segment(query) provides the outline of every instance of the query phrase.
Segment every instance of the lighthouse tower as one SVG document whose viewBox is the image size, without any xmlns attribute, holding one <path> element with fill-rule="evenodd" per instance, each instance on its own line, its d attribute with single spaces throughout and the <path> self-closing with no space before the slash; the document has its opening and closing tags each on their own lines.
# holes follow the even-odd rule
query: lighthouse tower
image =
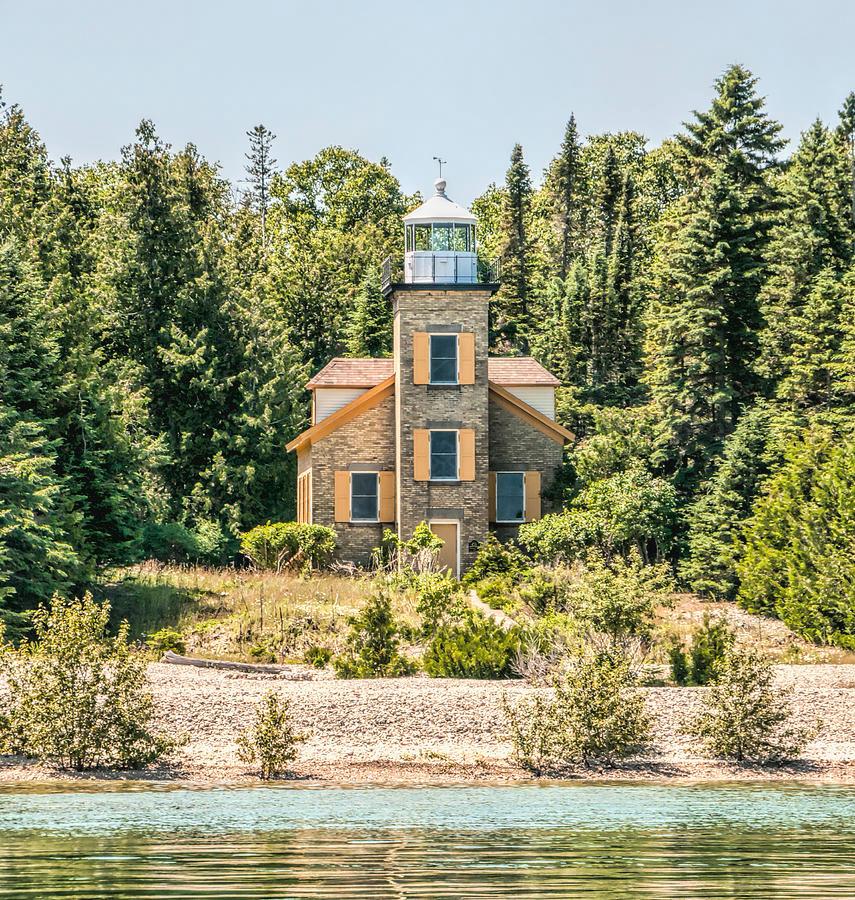
<svg viewBox="0 0 855 900">
<path fill-rule="evenodd" d="M 489 406 L 488 370 L 488 309 L 490 296 L 499 288 L 490 269 L 479 265 L 476 249 L 476 221 L 471 212 L 447 197 L 445 179 L 436 180 L 434 195 L 405 218 L 404 265 L 394 267 L 399 279 L 393 283 L 391 262 L 387 267 L 386 291 L 391 294 L 394 316 L 396 448 L 398 533 L 407 539 L 422 520 L 445 541 L 441 560 L 455 574 L 470 565 L 488 532 Z"/>
</svg>

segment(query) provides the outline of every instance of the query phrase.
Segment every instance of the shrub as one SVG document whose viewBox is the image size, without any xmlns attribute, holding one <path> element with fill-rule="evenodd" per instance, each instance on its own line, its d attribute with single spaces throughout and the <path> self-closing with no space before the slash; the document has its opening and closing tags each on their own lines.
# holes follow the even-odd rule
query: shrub
<svg viewBox="0 0 855 900">
<path fill-rule="evenodd" d="M 506 704 L 505 713 L 509 736 L 518 763 L 536 774 L 551 769 L 560 769 L 573 764 L 591 765 L 595 763 L 609 763 L 642 751 L 649 741 L 650 726 L 645 704 L 627 660 L 599 654 L 579 656 L 563 677 L 555 681 L 553 699 L 539 698 L 510 707 Z"/>
<path fill-rule="evenodd" d="M 146 636 L 146 645 L 155 653 L 161 657 L 166 651 L 172 651 L 179 654 L 184 654 L 186 647 L 184 636 L 179 632 L 173 629 L 167 628 L 163 628 Z"/>
<path fill-rule="evenodd" d="M 374 550 L 374 568 L 390 570 L 409 578 L 415 574 L 432 572 L 436 569 L 439 552 L 444 542 L 432 532 L 426 522 L 422 521 L 416 527 L 411 538 L 405 541 L 389 528 L 384 529 L 381 545 Z"/>
<path fill-rule="evenodd" d="M 677 495 L 673 485 L 637 466 L 592 483 L 574 500 L 574 506 L 587 512 L 589 526 L 601 548 L 607 551 L 615 550 L 625 553 L 635 547 L 647 561 L 649 555 L 659 558 L 670 549 L 676 526 Z M 651 546 L 654 553 L 648 553 Z"/>
<path fill-rule="evenodd" d="M 713 620 L 706 612 L 701 626 L 694 631 L 688 654 L 680 642 L 675 642 L 669 652 L 673 680 L 680 685 L 690 684 L 700 686 L 708 684 L 715 680 L 717 664 L 721 661 L 733 645 L 735 636 L 724 618 Z"/>
<path fill-rule="evenodd" d="M 197 539 L 191 530 L 178 522 L 157 523 L 151 522 L 142 529 L 140 555 L 147 559 L 153 559 L 164 562 L 187 562 L 195 560 L 198 555 Z"/>
<path fill-rule="evenodd" d="M 415 576 L 411 581 L 411 585 L 418 595 L 417 612 L 422 617 L 422 633 L 426 636 L 431 635 L 441 626 L 460 619 L 467 609 L 465 602 L 460 595 L 459 586 L 448 573 L 425 572 Z"/>
<path fill-rule="evenodd" d="M 801 445 L 791 449 L 787 465 L 766 480 L 744 530 L 737 568 L 740 584 L 738 600 L 748 611 L 777 616 L 805 639 L 855 649 L 855 462 L 855 440 L 840 442 L 818 429 Z"/>
<path fill-rule="evenodd" d="M 815 729 L 795 727 L 789 724 L 791 713 L 787 691 L 774 687 L 772 665 L 763 655 L 752 649 L 738 650 L 732 646 L 716 665 L 716 677 L 702 711 L 691 724 L 690 733 L 700 739 L 706 751 L 714 756 L 742 761 L 747 760 L 763 763 L 776 763 L 797 757 L 815 733 Z"/>
<path fill-rule="evenodd" d="M 516 545 L 510 542 L 503 543 L 491 532 L 480 546 L 475 560 L 464 576 L 462 580 L 465 585 L 474 585 L 485 579 L 492 579 L 497 576 L 501 576 L 512 585 L 517 584 L 526 574 L 529 564 L 525 557 Z"/>
<path fill-rule="evenodd" d="M 563 592 L 563 601 L 566 610 L 573 613 L 583 626 L 605 637 L 608 646 L 613 646 L 625 652 L 634 644 L 648 645 L 654 613 L 657 606 L 668 604 L 671 581 L 666 565 L 644 565 L 638 551 L 633 549 L 626 560 L 620 556 L 609 562 L 597 552 L 589 553 L 585 565 L 578 568 L 576 580 L 567 584 Z"/>
<path fill-rule="evenodd" d="M 305 572 L 315 568 L 322 568 L 330 562 L 336 547 L 336 536 L 333 528 L 305 523 L 288 522 L 260 525 L 241 535 L 241 550 L 257 567 L 279 572 L 286 568 Z"/>
<path fill-rule="evenodd" d="M 10 696 L 8 722 L 18 752 L 79 771 L 101 766 L 136 768 L 155 761 L 175 744 L 151 731 L 152 698 L 146 687 L 146 659 L 132 652 L 128 642 L 128 625 L 123 622 L 115 638 L 107 635 L 110 605 L 96 603 L 88 593 L 82 600 L 54 599 L 49 609 L 42 608 L 33 613 L 36 642 L 23 641 L 17 651 L 5 648 L 1 667 L 7 677 Z"/>
<path fill-rule="evenodd" d="M 518 542 L 535 562 L 545 565 L 553 565 L 578 559 L 584 556 L 587 548 L 593 544 L 597 535 L 595 523 L 592 518 L 586 511 L 578 509 L 570 509 L 557 513 L 550 513 L 537 520 L 520 525 L 518 535 Z"/>
<path fill-rule="evenodd" d="M 351 620 L 351 626 L 346 652 L 334 660 L 333 664 L 338 676 L 344 678 L 394 677 L 411 673 L 413 667 L 399 652 L 399 631 L 392 612 L 390 598 L 386 592 L 382 591 L 370 599 L 363 611 Z"/>
<path fill-rule="evenodd" d="M 305 652 L 304 657 L 304 661 L 315 668 L 320 669 L 324 669 L 329 663 L 332 658 L 332 650 L 326 647 L 311 645 Z"/>
<path fill-rule="evenodd" d="M 478 678 L 508 678 L 514 674 L 514 663 L 521 648 L 520 632 L 518 628 L 505 630 L 477 614 L 470 612 L 461 623 L 442 626 L 434 635 L 423 657 L 423 668 L 427 674 L 436 677 Z"/>
<path fill-rule="evenodd" d="M 270 691 L 255 709 L 255 721 L 252 727 L 243 732 L 238 739 L 238 756 L 241 761 L 258 765 L 260 777 L 266 780 L 287 773 L 290 763 L 296 759 L 298 745 L 307 739 L 306 735 L 295 732 L 290 716 L 289 702 Z"/>
</svg>

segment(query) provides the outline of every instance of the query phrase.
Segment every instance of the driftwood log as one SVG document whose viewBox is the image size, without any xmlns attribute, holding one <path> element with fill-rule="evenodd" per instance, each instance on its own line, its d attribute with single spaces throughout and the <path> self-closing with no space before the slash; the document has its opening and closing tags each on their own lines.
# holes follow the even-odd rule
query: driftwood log
<svg viewBox="0 0 855 900">
<path fill-rule="evenodd" d="M 192 666 L 196 667 L 222 669 L 242 672 L 270 674 L 279 674 L 288 671 L 288 667 L 283 665 L 267 664 L 253 664 L 230 661 L 213 660 L 183 656 L 167 649 L 160 661 L 164 663 Z"/>
<path fill-rule="evenodd" d="M 503 611 L 493 608 L 479 598 L 475 590 L 471 589 L 468 594 L 469 604 L 471 608 L 485 617 L 504 630 L 508 631 L 517 625 L 516 621 Z"/>
</svg>

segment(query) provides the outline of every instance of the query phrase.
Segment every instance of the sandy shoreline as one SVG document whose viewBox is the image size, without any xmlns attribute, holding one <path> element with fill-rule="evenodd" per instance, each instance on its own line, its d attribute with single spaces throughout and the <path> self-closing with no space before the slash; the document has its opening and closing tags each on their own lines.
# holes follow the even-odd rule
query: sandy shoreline
<svg viewBox="0 0 855 900">
<path fill-rule="evenodd" d="M 160 728 L 190 736 L 171 764 L 144 772 L 98 772 L 76 777 L 15 758 L 0 757 L 0 784 L 81 779 L 112 780 L 143 779 L 199 785 L 255 783 L 257 779 L 236 757 L 235 739 L 250 722 L 254 705 L 271 688 L 290 700 L 297 727 L 310 734 L 294 767 L 294 778 L 314 783 L 371 784 L 425 784 L 459 782 L 512 782 L 532 780 L 530 775 L 513 764 L 503 733 L 502 697 L 521 698 L 535 690 L 524 683 L 415 678 L 344 681 L 327 678 L 307 680 L 308 672 L 298 667 L 286 678 L 242 675 L 152 663 L 149 673 Z M 781 769 L 738 766 L 701 758 L 690 740 L 681 729 L 697 708 L 702 689 L 661 687 L 645 689 L 654 724 L 654 742 L 644 758 L 612 770 L 578 772 L 579 777 L 626 781 L 791 780 L 855 785 L 855 665 L 778 665 L 776 672 L 779 683 L 794 688 L 793 705 L 797 718 L 806 724 L 821 718 L 823 727 L 798 764 Z"/>
</svg>

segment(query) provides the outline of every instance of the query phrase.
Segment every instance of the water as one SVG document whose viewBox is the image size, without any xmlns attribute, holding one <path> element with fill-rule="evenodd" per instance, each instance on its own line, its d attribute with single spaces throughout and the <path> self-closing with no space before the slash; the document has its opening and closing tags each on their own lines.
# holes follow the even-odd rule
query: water
<svg viewBox="0 0 855 900">
<path fill-rule="evenodd" d="M 459 898 L 463 897 L 706 898 L 855 898 L 855 789 L 819 786 L 740 786 L 606 785 L 575 783 L 496 787 L 179 789 L 169 787 L 0 790 L 0 898 L 253 898 Z"/>
</svg>

